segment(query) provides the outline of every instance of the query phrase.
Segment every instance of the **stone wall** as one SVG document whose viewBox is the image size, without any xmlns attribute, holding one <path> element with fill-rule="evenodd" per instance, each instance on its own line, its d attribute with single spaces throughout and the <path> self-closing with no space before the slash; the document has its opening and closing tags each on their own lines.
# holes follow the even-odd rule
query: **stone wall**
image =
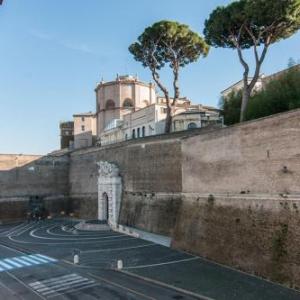
<svg viewBox="0 0 300 300">
<path fill-rule="evenodd" d="M 276 197 L 261 198 L 248 196 L 242 197 L 225 197 L 205 197 L 194 194 L 182 194 L 182 205 L 178 213 L 175 227 L 172 238 L 172 246 L 210 259 L 217 262 L 291 286 L 300 288 L 300 258 L 299 254 L 300 240 L 299 230 L 300 226 L 300 198 L 283 199 Z"/>
<path fill-rule="evenodd" d="M 299 235 L 300 227 L 300 109 L 266 118 L 222 129 L 207 129 L 161 136 L 139 139 L 99 148 L 89 148 L 75 151 L 69 154 L 69 166 L 67 156 L 55 158 L 40 158 L 16 169 L 12 165 L 11 169 L 0 171 L 0 197 L 24 196 L 34 193 L 52 195 L 62 194 L 70 197 L 67 207 L 81 218 L 97 218 L 97 179 L 98 175 L 97 162 L 102 160 L 116 164 L 119 168 L 123 183 L 123 195 L 119 223 L 160 234 L 172 236 L 172 247 L 186 250 L 236 268 L 294 286 L 300 286 L 300 259 L 299 255 L 300 241 Z"/>
<path fill-rule="evenodd" d="M 68 179 L 69 160 L 67 156 L 50 156 L 16 155 L 0 155 L 0 219 L 2 222 L 16 219 L 24 219 L 26 216 L 27 209 L 30 196 L 41 196 L 45 198 L 46 207 L 49 209 L 50 213 L 56 213 L 66 208 L 66 201 L 69 191 L 69 177 Z M 61 205 L 56 204 L 61 202 Z"/>
<path fill-rule="evenodd" d="M 247 192 L 251 194 L 276 194 L 281 193 L 300 194 L 300 109 L 255 121 L 247 122 L 243 124 L 188 138 L 182 140 L 182 164 L 183 192 L 217 193 L 232 193 L 236 194 Z"/>
<path fill-rule="evenodd" d="M 74 204 L 74 211 L 84 218 L 97 218 L 97 181 L 98 173 L 97 162 L 101 160 L 116 164 L 119 168 L 123 182 L 123 187 L 124 193 L 131 192 L 139 193 L 140 192 L 146 193 L 167 192 L 181 192 L 181 150 L 180 141 L 176 139 L 168 139 L 164 140 L 156 139 L 143 139 L 143 142 L 137 141 L 123 143 L 116 145 L 89 149 L 73 152 L 70 157 L 71 161 L 69 179 L 70 177 L 70 196 Z"/>
</svg>

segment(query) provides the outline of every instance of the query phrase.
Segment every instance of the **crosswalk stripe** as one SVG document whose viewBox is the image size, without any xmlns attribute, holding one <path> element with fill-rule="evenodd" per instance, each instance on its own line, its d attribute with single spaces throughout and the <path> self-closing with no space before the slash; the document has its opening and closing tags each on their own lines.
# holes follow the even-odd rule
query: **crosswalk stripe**
<svg viewBox="0 0 300 300">
<path fill-rule="evenodd" d="M 79 288 L 80 289 L 91 287 L 96 285 L 95 280 L 83 277 L 75 273 L 65 275 L 44 280 L 37 281 L 29 284 L 30 287 L 43 296 L 48 298 L 54 297 L 57 293 L 64 292 L 66 293 L 74 291 Z"/>
<path fill-rule="evenodd" d="M 34 264 L 41 264 L 41 262 L 39 261 L 37 261 L 33 259 L 26 256 L 22 256 L 21 259 L 28 261 Z"/>
<path fill-rule="evenodd" d="M 38 281 L 30 284 L 30 286 L 34 286 L 38 284 L 47 284 L 51 282 L 59 280 L 63 280 L 64 278 L 71 277 L 78 277 L 80 276 L 74 273 L 70 274 L 68 274 L 63 276 L 49 279 L 41 281 Z"/>
<path fill-rule="evenodd" d="M 19 258 L 16 257 L 12 259 L 14 259 L 14 260 L 26 266 L 31 266 L 32 264 Z"/>
<path fill-rule="evenodd" d="M 47 256 L 39 254 L 33 254 L 31 255 L 16 257 L 5 258 L 1 260 L 0 261 L 0 272 L 2 272 L 6 270 L 11 270 L 15 268 L 20 268 L 28 266 L 43 264 L 47 263 L 56 262 L 57 260 Z"/>
<path fill-rule="evenodd" d="M 77 287 L 73 287 L 69 290 L 65 291 L 62 291 L 48 295 L 47 297 L 46 295 L 47 299 L 50 299 L 59 296 L 57 295 L 71 294 L 81 290 L 87 290 L 85 289 L 92 288 L 98 286 L 98 284 L 96 283 L 92 283 L 82 286 Z"/>
<path fill-rule="evenodd" d="M 56 288 L 55 290 L 51 289 L 51 291 L 48 291 L 41 294 L 44 296 L 46 296 L 52 294 L 56 292 L 61 292 L 67 290 L 72 290 L 72 289 L 77 287 L 82 286 L 88 285 L 94 283 L 94 281 L 89 281 L 89 280 L 85 282 L 80 282 L 74 283 L 68 286 L 69 285 L 65 286 L 64 286 L 60 288 Z"/>
<path fill-rule="evenodd" d="M 46 260 L 41 258 L 36 255 L 29 255 L 29 258 L 31 258 L 44 263 L 48 263 L 49 261 Z"/>
<path fill-rule="evenodd" d="M 48 286 L 45 288 L 41 288 L 36 291 L 41 292 L 45 291 L 45 289 L 49 289 L 54 290 L 60 289 L 62 287 L 67 288 L 77 283 L 84 282 L 88 281 L 90 279 L 84 278 L 80 278 L 82 279 L 78 279 L 73 281 L 62 283 L 58 283 L 57 281 L 57 284 L 52 286 Z"/>
<path fill-rule="evenodd" d="M 0 261 L 0 266 L 4 267 L 4 271 L 6 269 L 10 270 L 14 268 L 10 265 L 2 261 Z"/>
<path fill-rule="evenodd" d="M 59 279 L 56 280 L 46 284 L 44 282 L 40 283 L 41 286 L 45 286 L 45 284 L 48 288 L 49 287 L 59 284 L 64 283 L 64 284 L 66 283 L 67 284 L 68 282 L 76 280 L 80 278 L 84 278 L 80 276 L 78 276 L 76 277 L 68 278 L 63 280 Z M 34 288 L 40 288 L 36 286 L 35 286 Z"/>
<path fill-rule="evenodd" d="M 43 258 L 49 261 L 56 262 L 57 260 L 47 256 L 39 254 L 36 254 L 36 256 Z"/>
<path fill-rule="evenodd" d="M 9 258 L 3 260 L 5 261 L 5 262 L 9 264 L 19 268 L 23 266 L 22 265 L 16 262 L 11 259 L 7 259 Z"/>
</svg>

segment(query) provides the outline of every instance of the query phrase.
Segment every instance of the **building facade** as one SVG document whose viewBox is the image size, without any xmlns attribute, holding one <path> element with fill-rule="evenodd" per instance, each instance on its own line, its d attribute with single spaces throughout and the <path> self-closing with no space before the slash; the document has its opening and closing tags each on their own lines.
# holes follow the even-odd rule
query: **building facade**
<svg viewBox="0 0 300 300">
<path fill-rule="evenodd" d="M 98 133 L 98 145 L 105 145 L 126 140 L 161 134 L 165 133 L 165 122 L 167 114 L 167 106 L 165 97 L 156 96 L 155 87 L 152 83 L 146 84 L 140 81 L 136 77 L 130 76 L 118 76 L 116 80 L 111 82 L 106 83 L 102 81 L 96 88 Z M 172 131 L 177 131 L 203 127 L 213 123 L 222 124 L 222 118 L 218 109 L 201 105 L 193 105 L 189 99 L 185 98 L 179 98 L 176 102 L 173 112 L 173 120 Z"/>
<path fill-rule="evenodd" d="M 69 121 L 65 122 L 61 122 L 60 125 L 60 148 L 62 149 L 71 148 L 73 147 L 74 139 L 74 122 L 72 121 Z"/>
<path fill-rule="evenodd" d="M 74 149 L 89 147 L 95 145 L 105 145 L 123 141 L 133 139 L 162 134 L 165 132 L 165 122 L 167 115 L 167 106 L 165 97 L 156 96 L 155 84 L 142 82 L 135 76 L 126 75 L 124 76 L 117 76 L 115 80 L 107 82 L 102 80 L 97 86 L 95 90 L 96 94 L 96 113 L 82 113 L 73 115 L 74 129 Z M 185 98 L 181 98 L 176 100 L 176 105 L 172 108 L 173 121 L 171 130 L 175 132 L 197 128 L 201 128 L 211 124 L 223 124 L 220 115 L 220 110 L 215 108 L 201 105 L 193 105 L 190 99 Z"/>
<path fill-rule="evenodd" d="M 88 113 L 82 113 L 73 115 L 74 125 L 74 149 L 89 147 L 94 145 L 96 141 L 97 135 L 97 117 L 94 113 L 90 112 Z"/>
<path fill-rule="evenodd" d="M 147 84 L 143 82 L 139 81 L 137 77 L 127 75 L 125 76 L 117 76 L 116 80 L 108 82 L 101 81 L 95 89 L 96 95 L 97 132 L 99 136 L 107 130 L 114 129 L 118 120 L 123 120 L 124 116 L 155 103 L 156 99 L 155 86 L 151 83 Z"/>
<path fill-rule="evenodd" d="M 252 93 L 253 94 L 262 90 L 266 87 L 267 84 L 274 80 L 278 79 L 285 74 L 290 71 L 295 70 L 300 70 L 300 64 L 298 64 L 270 75 L 266 76 L 263 74 L 261 74 L 255 85 L 253 90 Z M 244 85 L 244 84 L 243 80 L 240 80 L 227 88 L 221 92 L 221 96 L 225 99 L 232 93 L 236 93 L 242 90 Z M 251 82 L 252 78 L 253 77 L 249 77 L 248 82 L 249 83 Z"/>
</svg>

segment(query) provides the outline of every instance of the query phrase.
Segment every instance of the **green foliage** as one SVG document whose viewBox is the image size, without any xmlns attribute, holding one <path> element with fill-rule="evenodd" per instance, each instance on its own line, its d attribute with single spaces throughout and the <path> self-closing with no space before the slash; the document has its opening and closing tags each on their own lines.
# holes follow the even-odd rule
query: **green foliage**
<svg viewBox="0 0 300 300">
<path fill-rule="evenodd" d="M 296 66 L 289 69 L 286 73 L 281 75 L 280 77 L 269 82 L 262 91 L 256 93 L 251 97 L 245 113 L 245 120 L 251 120 L 286 111 L 293 109 L 300 108 L 300 68 Z M 224 115 L 224 121 L 226 125 L 231 125 L 239 122 L 240 105 L 242 98 L 242 92 L 240 91 L 237 93 L 231 93 L 227 98 L 222 101 L 221 105 Z"/>
<path fill-rule="evenodd" d="M 240 92 L 231 92 L 226 98 L 222 98 L 221 101 L 220 108 L 223 110 L 224 122 L 227 125 L 232 125 L 239 122 L 240 120 L 240 114 L 242 98 L 242 91 L 238 91 Z"/>
<path fill-rule="evenodd" d="M 279 79 L 269 82 L 266 86 L 264 90 L 254 95 L 250 100 L 246 111 L 245 118 L 246 120 L 250 120 L 286 111 L 293 109 L 300 108 L 300 71 L 296 68 L 291 68 L 286 74 L 282 75 Z"/>
<path fill-rule="evenodd" d="M 205 22 L 205 28 L 204 33 L 207 43 L 215 47 L 232 48 L 240 47 L 242 49 L 249 48 L 255 45 L 267 44 L 271 44 L 283 39 L 287 38 L 296 32 L 300 27 L 300 0 L 242 0 L 233 2 L 226 6 L 217 7 Z"/>
<path fill-rule="evenodd" d="M 177 67 L 183 67 L 188 64 L 197 60 L 201 55 L 206 56 L 209 51 L 209 47 L 204 40 L 204 39 L 194 32 L 186 25 L 171 21 L 160 21 L 145 29 L 145 31 L 138 37 L 138 41 L 132 44 L 129 48 L 129 50 L 133 55 L 136 60 L 142 63 L 144 67 L 148 67 L 152 70 L 159 70 L 167 64 L 172 68 Z"/>
</svg>

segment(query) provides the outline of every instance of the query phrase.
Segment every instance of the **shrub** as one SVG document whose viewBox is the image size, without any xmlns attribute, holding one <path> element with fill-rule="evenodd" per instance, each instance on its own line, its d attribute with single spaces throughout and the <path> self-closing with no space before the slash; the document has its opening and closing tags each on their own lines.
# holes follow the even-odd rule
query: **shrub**
<svg viewBox="0 0 300 300">
<path fill-rule="evenodd" d="M 245 113 L 245 120 L 251 120 L 290 110 L 293 109 L 300 108 L 300 69 L 296 67 L 293 67 L 283 74 L 280 77 L 269 82 L 262 91 L 258 92 L 251 96 L 248 106 Z M 221 108 L 223 109 L 224 119 L 224 123 L 227 125 L 231 125 L 239 122 L 240 106 L 241 108 L 242 91 L 237 92 L 233 92 L 225 99 L 221 99 Z"/>
</svg>

